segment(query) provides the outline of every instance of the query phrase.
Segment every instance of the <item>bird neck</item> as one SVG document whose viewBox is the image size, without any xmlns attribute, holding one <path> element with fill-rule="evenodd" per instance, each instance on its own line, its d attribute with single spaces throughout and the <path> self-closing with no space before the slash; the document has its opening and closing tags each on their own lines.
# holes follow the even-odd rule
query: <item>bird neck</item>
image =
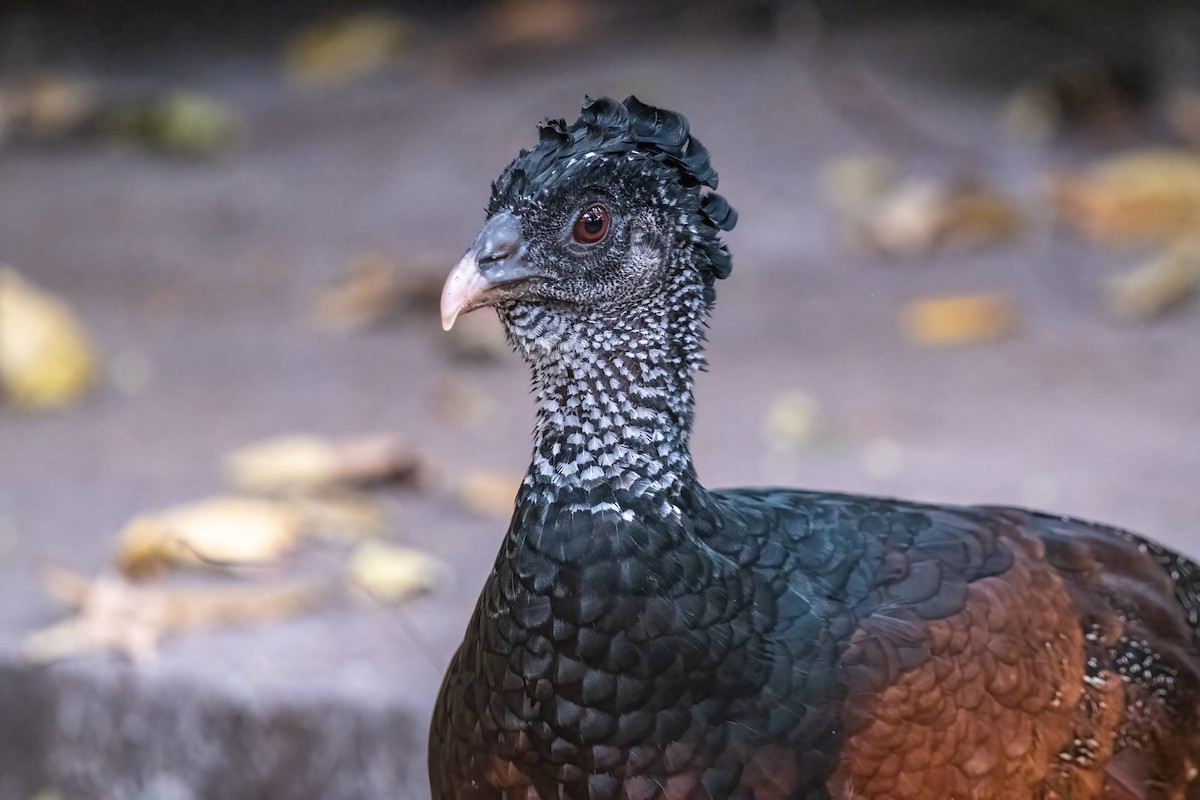
<svg viewBox="0 0 1200 800">
<path fill-rule="evenodd" d="M 627 517 L 640 512 L 679 517 L 681 498 L 697 485 L 689 447 L 693 408 L 693 372 L 702 365 L 704 302 L 703 287 L 680 279 L 665 293 L 615 307 L 580 313 L 577 309 L 538 305 L 514 305 L 502 313 L 511 338 L 532 367 L 539 402 L 533 458 L 522 494 L 533 502 L 564 501 L 587 506 L 592 512 L 619 511 Z"/>
</svg>

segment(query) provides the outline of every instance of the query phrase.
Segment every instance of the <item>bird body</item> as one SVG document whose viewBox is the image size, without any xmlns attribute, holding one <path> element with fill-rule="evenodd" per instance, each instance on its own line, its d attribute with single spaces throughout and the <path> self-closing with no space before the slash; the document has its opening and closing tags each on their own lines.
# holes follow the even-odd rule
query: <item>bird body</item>
<svg viewBox="0 0 1200 800">
<path fill-rule="evenodd" d="M 532 368 L 539 404 L 533 455 L 503 545 L 442 686 L 431 726 L 429 765 L 434 800 L 796 800 L 802 798 L 1199 798 L 1200 568 L 1164 548 L 1119 529 L 1017 509 L 936 506 L 886 499 L 779 489 L 707 490 L 698 480 L 689 452 L 693 374 L 702 364 L 703 327 L 716 279 L 729 275 L 730 257 L 717 235 L 737 217 L 715 192 L 716 174 L 681 116 L 630 99 L 589 101 L 577 123 L 546 122 L 538 147 L 519 156 L 494 185 L 487 225 L 446 284 L 443 320 L 485 304 L 497 307 L 511 342 Z"/>
</svg>

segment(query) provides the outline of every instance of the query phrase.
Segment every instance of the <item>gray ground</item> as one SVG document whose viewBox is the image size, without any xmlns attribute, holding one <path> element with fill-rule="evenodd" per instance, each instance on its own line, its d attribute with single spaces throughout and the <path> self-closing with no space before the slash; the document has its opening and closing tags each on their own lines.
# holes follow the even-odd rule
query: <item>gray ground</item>
<svg viewBox="0 0 1200 800">
<path fill-rule="evenodd" d="M 78 408 L 39 417 L 0 412 L 0 798 L 25 797 L 46 786 L 87 797 L 421 797 L 424 729 L 442 668 L 453 650 L 503 532 L 503 521 L 472 515 L 435 494 L 397 493 L 391 540 L 423 547 L 455 565 L 456 586 L 397 608 L 344 604 L 286 625 L 173 638 L 151 665 L 97 655 L 42 670 L 21 666 L 15 649 L 22 634 L 58 619 L 63 610 L 42 594 L 33 567 L 46 559 L 92 574 L 107 567 L 115 531 L 133 514 L 217 491 L 219 455 L 256 437 L 297 430 L 342 434 L 394 428 L 442 468 L 524 469 L 532 417 L 527 375 L 514 357 L 483 365 L 452 360 L 432 313 L 377 332 L 342 338 L 315 331 L 304 313 L 313 295 L 358 252 L 382 248 L 404 263 L 450 265 L 475 234 L 490 181 L 546 115 L 573 117 L 583 93 L 639 96 L 686 112 L 720 169 L 722 191 L 740 211 L 733 278 L 721 285 L 711 333 L 711 370 L 699 380 L 695 452 L 701 476 L 709 485 L 776 483 L 957 502 L 1027 504 L 1124 525 L 1200 556 L 1200 314 L 1194 306 L 1153 324 L 1117 325 L 1102 312 L 1100 278 L 1142 255 L 1096 248 L 1051 227 L 1038 207 L 1042 172 L 1080 161 L 1086 147 L 1034 147 L 1010 139 L 995 122 L 1003 94 L 998 85 L 945 79 L 967 61 L 1016 63 L 1015 54 L 1060 54 L 1069 43 L 1003 26 L 960 20 L 859 26 L 845 34 L 837 64 L 864 64 L 873 92 L 848 117 L 844 69 L 817 55 L 803 27 L 780 36 L 647 40 L 452 70 L 411 67 L 343 93 L 310 95 L 284 86 L 272 61 L 252 56 L 166 59 L 163 74 L 226 98 L 246 116 L 250 135 L 230 158 L 195 164 L 161 160 L 131 150 L 87 144 L 0 150 L 0 258 L 72 300 L 110 359 L 149 359 L 151 382 L 131 397 L 109 385 Z M 1028 201 L 1038 220 L 1018 243 L 976 253 L 935 255 L 906 264 L 855 256 L 839 245 L 817 192 L 816 171 L 831 156 L 883 148 L 914 169 L 975 168 Z M 897 335 L 900 304 L 924 294 L 995 290 L 1016 296 L 1024 319 L 1019 335 L 1001 344 L 953 350 L 915 350 Z M 768 408 L 778 393 L 799 390 L 816 399 L 828 443 L 781 452 L 762 434 Z M 485 425 L 466 429 L 437 411 L 448 381 L 475 381 L 495 403 Z M 893 470 L 871 468 L 881 449 L 900 454 Z"/>
</svg>

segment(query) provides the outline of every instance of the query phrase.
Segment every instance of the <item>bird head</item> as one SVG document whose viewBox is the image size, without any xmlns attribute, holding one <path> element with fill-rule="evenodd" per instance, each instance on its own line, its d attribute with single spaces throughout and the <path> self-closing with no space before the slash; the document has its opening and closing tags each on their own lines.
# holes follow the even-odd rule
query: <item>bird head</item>
<svg viewBox="0 0 1200 800">
<path fill-rule="evenodd" d="M 607 98 L 585 99 L 580 116 L 570 127 L 562 120 L 544 120 L 537 145 L 521 152 L 493 184 L 486 222 L 475 241 L 447 278 L 441 300 L 442 325 L 448 331 L 460 314 L 491 305 L 504 311 L 519 304 L 550 309 L 567 317 L 603 310 L 618 314 L 681 283 L 695 289 L 705 310 L 714 302 L 714 280 L 728 276 L 732 260 L 718 233 L 733 228 L 737 213 L 714 191 L 718 181 L 705 148 L 690 133 L 685 116 L 647 105 L 630 96 L 623 103 Z"/>
</svg>

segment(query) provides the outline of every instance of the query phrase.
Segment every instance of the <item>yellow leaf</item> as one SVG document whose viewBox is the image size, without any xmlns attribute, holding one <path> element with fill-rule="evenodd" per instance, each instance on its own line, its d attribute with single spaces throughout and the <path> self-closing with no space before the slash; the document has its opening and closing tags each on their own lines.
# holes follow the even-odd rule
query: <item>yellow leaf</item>
<svg viewBox="0 0 1200 800">
<path fill-rule="evenodd" d="M 237 488 L 252 491 L 318 487 L 334 482 L 338 461 L 337 449 L 329 440 L 309 435 L 288 435 L 255 442 L 230 452 L 224 458 L 223 471 L 228 483 Z"/>
<path fill-rule="evenodd" d="M 262 565 L 275 562 L 292 549 L 302 532 L 304 521 L 301 515 L 285 503 L 232 497 L 219 497 L 135 518 L 120 533 L 116 562 L 122 574 L 139 577 L 154 573 L 168 566 L 182 564 L 226 566 L 231 565 Z"/>
<path fill-rule="evenodd" d="M 236 111 L 224 102 L 198 93 L 174 91 L 116 109 L 109 117 L 108 124 L 114 134 L 123 139 L 147 148 L 178 156 L 207 157 L 218 155 L 230 149 L 241 135 L 242 123 Z"/>
<path fill-rule="evenodd" d="M 895 188 L 897 181 L 894 164 L 885 157 L 877 155 L 845 156 L 834 159 L 824 165 L 820 172 L 820 187 L 823 198 L 832 207 L 842 212 L 857 213 L 869 211 L 880 199 Z"/>
<path fill-rule="evenodd" d="M 96 370 L 94 353 L 83 328 L 69 307 L 61 300 L 28 282 L 14 270 L 0 267 L 0 385 L 13 405 L 24 408 L 40 408 L 66 405 L 80 397 L 93 383 Z"/>
<path fill-rule="evenodd" d="M 449 574 L 449 569 L 443 562 L 428 554 L 414 549 L 376 542 L 365 542 L 356 547 L 350 559 L 350 578 L 353 585 L 382 600 L 398 600 L 418 592 L 427 591 L 444 582 Z"/>
<path fill-rule="evenodd" d="M 337 440 L 302 434 L 267 438 L 234 450 L 225 456 L 223 469 L 227 482 L 240 489 L 257 492 L 290 491 L 309 492 L 330 487 L 413 481 L 418 477 L 420 462 L 401 438 L 389 433 Z"/>
<path fill-rule="evenodd" d="M 1194 293 L 1200 285 L 1200 240 L 1190 239 L 1177 243 L 1153 259 L 1138 267 L 1109 281 L 1107 291 L 1110 308 L 1115 315 L 1121 318 L 1135 320 L 1153 317 L 1169 309 Z"/>
<path fill-rule="evenodd" d="M 952 346 L 997 340 L 1012 334 L 1016 330 L 1017 318 L 1015 306 L 1009 297 L 997 294 L 978 294 L 936 298 L 927 298 L 908 304 L 902 312 L 901 321 L 902 330 L 908 342 L 920 346 Z"/>
<path fill-rule="evenodd" d="M 1079 175 L 1060 176 L 1052 181 L 1051 191 L 1059 216 L 1096 240 L 1114 242 L 1170 239 L 1182 234 L 1200 231 L 1200 155 L 1186 151 L 1164 150 L 1144 150 L 1130 152 L 1095 164 Z"/>
</svg>

